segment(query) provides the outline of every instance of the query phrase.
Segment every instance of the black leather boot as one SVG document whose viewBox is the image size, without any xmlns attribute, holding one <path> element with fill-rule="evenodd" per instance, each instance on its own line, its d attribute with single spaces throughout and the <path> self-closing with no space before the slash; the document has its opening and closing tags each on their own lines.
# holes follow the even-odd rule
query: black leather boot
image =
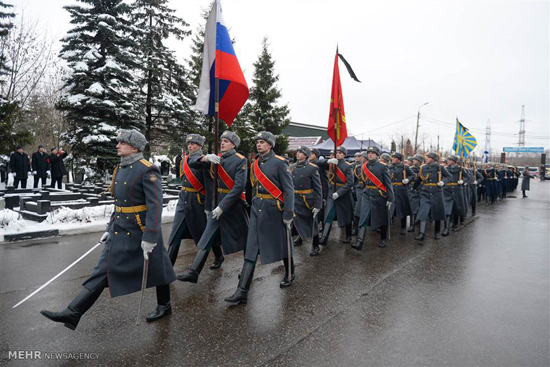
<svg viewBox="0 0 550 367">
<path fill-rule="evenodd" d="M 200 274 L 203 268 L 208 257 L 209 251 L 199 248 L 196 255 L 193 263 L 190 269 L 182 274 L 178 275 L 177 278 L 179 280 L 185 282 L 197 283 Z"/>
<path fill-rule="evenodd" d="M 426 223 L 425 221 L 421 221 L 420 224 L 419 233 L 415 238 L 415 240 L 419 241 L 423 241 L 425 236 Z"/>
<path fill-rule="evenodd" d="M 294 262 L 293 258 L 291 258 L 290 263 L 291 263 L 290 270 L 291 275 L 290 279 L 288 278 L 289 270 L 289 266 L 288 264 L 289 262 L 288 258 L 284 258 L 283 261 L 285 269 L 285 274 L 284 278 L 281 282 L 280 284 L 280 288 L 285 288 L 291 286 L 293 281 L 295 280 L 295 271 Z"/>
<path fill-rule="evenodd" d="M 320 240 L 320 245 L 326 247 L 328 244 L 328 237 L 329 237 L 332 225 L 332 223 L 325 223 L 324 229 L 322 233 L 322 236 Z"/>
<path fill-rule="evenodd" d="M 354 245 L 351 245 L 352 248 L 356 250 L 361 251 L 363 246 L 365 234 L 366 232 L 366 226 L 363 226 L 359 228 L 357 237 L 356 241 Z"/>
<path fill-rule="evenodd" d="M 453 221 L 452 230 L 454 231 L 458 231 L 460 229 L 458 224 L 459 222 L 459 216 L 455 216 L 453 217 Z"/>
<path fill-rule="evenodd" d="M 353 230 L 351 234 L 353 236 L 357 236 L 358 232 L 358 227 L 359 217 L 355 216 L 354 217 L 354 225 Z"/>
<path fill-rule="evenodd" d="M 408 227 L 408 232 L 414 232 L 415 230 L 415 219 L 416 221 L 415 215 L 411 215 L 410 218 L 411 219 L 409 229 Z"/>
<path fill-rule="evenodd" d="M 319 253 L 319 235 L 315 235 L 313 238 L 312 247 L 312 249 L 310 253 L 310 256 L 317 256 Z"/>
<path fill-rule="evenodd" d="M 489 206 L 490 204 L 490 198 L 488 197 L 486 197 L 486 206 Z"/>
<path fill-rule="evenodd" d="M 381 231 L 381 239 L 379 243 L 378 247 L 383 248 L 387 247 L 386 246 L 386 243 L 387 233 L 389 229 L 389 225 L 385 225 L 380 227 Z"/>
<path fill-rule="evenodd" d="M 434 238 L 435 240 L 439 240 L 440 238 L 440 233 L 441 221 L 436 220 L 435 222 L 434 220 Z"/>
<path fill-rule="evenodd" d="M 255 264 L 251 262 L 245 260 L 241 274 L 238 287 L 235 293 L 231 296 L 224 299 L 224 301 L 236 305 L 243 303 L 247 303 L 247 297 L 253 278 Z"/>
<path fill-rule="evenodd" d="M 298 235 L 298 236 L 293 242 L 295 246 L 299 246 L 303 244 L 303 242 L 302 238 Z"/>
<path fill-rule="evenodd" d="M 349 224 L 345 226 L 345 234 L 346 236 L 344 241 L 342 242 L 345 244 L 351 243 L 352 237 L 352 223 L 349 223 Z"/>
<path fill-rule="evenodd" d="M 181 246 L 181 241 L 176 241 L 172 243 L 171 243 L 168 248 L 168 255 L 172 265 L 173 267 L 175 263 L 179 252 L 180 244 Z"/>
<path fill-rule="evenodd" d="M 449 215 L 447 215 L 445 220 L 444 223 L 444 229 L 442 233 L 442 236 L 448 236 L 449 234 L 450 226 L 451 216 Z"/>
<path fill-rule="evenodd" d="M 146 322 L 152 322 L 158 320 L 167 316 L 171 314 L 172 312 L 171 304 L 169 301 L 168 304 L 164 305 L 157 305 L 155 309 L 146 316 Z"/>
<path fill-rule="evenodd" d="M 215 256 L 215 258 L 211 266 L 210 265 L 210 269 L 219 269 L 224 261 L 225 259 L 223 255 L 222 249 L 221 246 L 213 246 L 212 249 Z"/>
<path fill-rule="evenodd" d="M 400 235 L 405 235 L 406 233 L 406 217 L 405 217 L 401 219 L 401 222 Z"/>
<path fill-rule="evenodd" d="M 52 321 L 64 323 L 64 326 L 72 330 L 75 330 L 78 324 L 80 319 L 83 315 L 95 302 L 101 294 L 104 288 L 103 286 L 98 286 L 93 292 L 84 287 L 74 300 L 69 305 L 66 309 L 60 312 L 55 312 L 43 310 L 40 313 Z"/>
</svg>

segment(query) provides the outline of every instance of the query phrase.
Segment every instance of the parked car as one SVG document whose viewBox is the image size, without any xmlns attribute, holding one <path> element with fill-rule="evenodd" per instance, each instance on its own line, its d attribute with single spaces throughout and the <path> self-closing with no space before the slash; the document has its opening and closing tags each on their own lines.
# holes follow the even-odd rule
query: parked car
<svg viewBox="0 0 550 367">
<path fill-rule="evenodd" d="M 540 169 L 537 167 L 529 167 L 529 172 L 530 176 L 534 178 L 535 177 L 539 177 L 540 173 Z M 518 170 L 520 174 L 522 174 L 524 169 L 524 167 L 518 167 Z"/>
</svg>

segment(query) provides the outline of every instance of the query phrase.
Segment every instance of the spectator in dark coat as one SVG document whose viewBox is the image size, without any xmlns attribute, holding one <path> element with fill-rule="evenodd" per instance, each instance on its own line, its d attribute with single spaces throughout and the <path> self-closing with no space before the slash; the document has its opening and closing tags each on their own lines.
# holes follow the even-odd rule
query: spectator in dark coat
<svg viewBox="0 0 550 367">
<path fill-rule="evenodd" d="M 32 173 L 34 177 L 34 183 L 33 187 L 37 188 L 40 180 L 42 180 L 41 187 L 46 187 L 46 179 L 50 172 L 50 164 L 48 160 L 49 156 L 45 153 L 43 145 L 39 145 L 37 152 L 33 153 L 32 158 Z"/>
<path fill-rule="evenodd" d="M 525 167 L 522 173 L 522 177 L 523 177 L 521 189 L 523 194 L 523 198 L 527 198 L 526 194 L 527 193 L 525 192 L 530 190 L 530 181 L 531 177 L 529 171 L 529 166 L 525 166 Z"/>
<path fill-rule="evenodd" d="M 21 188 L 26 188 L 27 184 L 27 179 L 31 172 L 30 168 L 30 161 L 28 156 L 23 150 L 23 146 L 16 146 L 16 152 L 12 153 L 10 157 L 10 175 L 14 177 L 14 187 L 18 189 L 19 182 L 21 182 Z"/>
<path fill-rule="evenodd" d="M 51 187 L 54 188 L 57 182 L 58 189 L 62 189 L 62 180 L 63 176 L 67 174 L 67 172 L 63 160 L 68 154 L 61 149 L 53 148 L 51 150 L 51 154 L 49 158 L 49 162 L 51 167 Z"/>
</svg>

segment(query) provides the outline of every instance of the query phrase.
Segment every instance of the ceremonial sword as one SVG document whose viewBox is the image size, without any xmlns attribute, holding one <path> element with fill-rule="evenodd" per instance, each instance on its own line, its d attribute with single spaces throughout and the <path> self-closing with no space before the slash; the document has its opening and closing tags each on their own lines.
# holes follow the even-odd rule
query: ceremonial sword
<svg viewBox="0 0 550 367">
<path fill-rule="evenodd" d="M 289 225 L 284 225 L 286 226 L 287 234 L 288 256 L 288 280 L 291 281 L 291 277 L 292 269 L 291 270 L 292 264 L 291 244 L 292 240 L 291 239 L 291 224 L 287 224 Z"/>
<path fill-rule="evenodd" d="M 138 327 L 141 323 L 141 316 L 143 300 L 146 287 L 148 272 L 148 267 L 149 261 L 148 257 L 144 259 L 144 265 L 142 281 L 142 285 L 141 289 L 140 300 L 138 310 L 138 314 L 136 324 Z"/>
<path fill-rule="evenodd" d="M 79 262 L 90 253 L 100 245 L 105 243 L 101 241 L 100 241 L 97 243 L 89 250 L 79 258 L 70 265 L 55 276 L 36 290 L 24 299 L 12 307 L 12 308 L 16 308 L 17 307 L 29 299 L 40 291 L 52 282 L 71 268 Z"/>
</svg>

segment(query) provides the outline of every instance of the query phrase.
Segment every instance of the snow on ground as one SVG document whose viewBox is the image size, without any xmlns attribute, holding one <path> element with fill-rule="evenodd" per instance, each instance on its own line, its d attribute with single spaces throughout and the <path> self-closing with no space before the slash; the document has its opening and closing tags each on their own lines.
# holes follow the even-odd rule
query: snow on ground
<svg viewBox="0 0 550 367">
<path fill-rule="evenodd" d="M 82 233 L 100 231 L 105 227 L 114 209 L 114 205 L 111 204 L 79 209 L 71 209 L 62 207 L 50 213 L 45 221 L 40 223 L 30 220 L 23 219 L 20 214 L 9 209 L 0 210 L 0 236 L 7 234 L 42 231 L 57 229 L 66 233 Z M 163 210 L 163 214 L 162 219 L 163 223 L 169 223 L 173 221 L 177 200 L 171 200 Z"/>
</svg>

